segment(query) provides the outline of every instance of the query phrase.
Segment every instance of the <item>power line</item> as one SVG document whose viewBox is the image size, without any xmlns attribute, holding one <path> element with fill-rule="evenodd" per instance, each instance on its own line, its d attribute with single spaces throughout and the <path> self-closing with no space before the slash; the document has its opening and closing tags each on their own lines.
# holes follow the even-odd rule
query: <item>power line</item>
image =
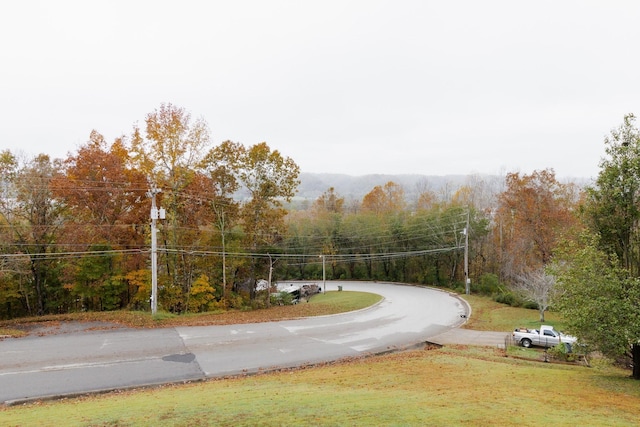
<svg viewBox="0 0 640 427">
<path fill-rule="evenodd" d="M 0 258 L 25 258 L 43 260 L 70 259 L 76 258 L 106 256 L 117 254 L 125 254 L 148 253 L 149 249 L 124 249 L 120 250 L 85 251 L 70 252 L 42 253 L 8 253 L 0 254 Z"/>
</svg>

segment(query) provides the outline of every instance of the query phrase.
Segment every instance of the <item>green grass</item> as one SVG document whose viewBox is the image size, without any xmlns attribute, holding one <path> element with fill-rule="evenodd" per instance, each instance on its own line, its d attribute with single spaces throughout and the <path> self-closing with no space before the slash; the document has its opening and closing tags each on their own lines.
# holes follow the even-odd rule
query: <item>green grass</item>
<svg viewBox="0 0 640 427">
<path fill-rule="evenodd" d="M 464 327 L 468 329 L 488 331 L 513 331 L 515 327 L 539 328 L 541 324 L 538 310 L 513 307 L 493 301 L 491 298 L 485 296 L 469 295 L 461 295 L 472 307 L 472 314 L 469 320 Z M 553 326 L 558 330 L 564 330 L 564 323 L 559 313 L 547 311 L 545 314 L 545 324 Z"/>
<path fill-rule="evenodd" d="M 543 360 L 544 349 L 535 347 L 525 348 L 520 346 L 512 345 L 507 347 L 506 352 L 508 356 L 521 358 L 525 359 L 536 360 Z"/>
<path fill-rule="evenodd" d="M 309 301 L 309 303 L 324 307 L 326 312 L 328 313 L 332 312 L 337 313 L 357 310 L 369 307 L 381 301 L 382 297 L 378 295 L 370 293 L 353 291 L 344 291 L 336 292 L 335 291 L 314 295 Z"/>
</svg>

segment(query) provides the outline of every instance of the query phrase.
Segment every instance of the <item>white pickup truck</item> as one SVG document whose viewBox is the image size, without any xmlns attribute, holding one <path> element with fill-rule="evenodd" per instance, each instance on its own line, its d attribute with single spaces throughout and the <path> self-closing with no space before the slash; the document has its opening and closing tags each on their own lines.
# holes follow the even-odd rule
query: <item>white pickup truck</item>
<svg viewBox="0 0 640 427">
<path fill-rule="evenodd" d="M 565 335 L 555 330 L 552 326 L 542 325 L 539 330 L 535 329 L 516 328 L 513 333 L 513 339 L 515 343 L 527 348 L 531 347 L 531 346 L 552 347 L 562 343 L 574 344 L 577 340 L 574 336 Z"/>
</svg>

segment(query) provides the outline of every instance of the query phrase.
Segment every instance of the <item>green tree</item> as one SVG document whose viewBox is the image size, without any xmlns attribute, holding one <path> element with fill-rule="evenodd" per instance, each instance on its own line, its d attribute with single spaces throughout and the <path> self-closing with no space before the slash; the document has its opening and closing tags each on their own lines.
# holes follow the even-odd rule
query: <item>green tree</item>
<svg viewBox="0 0 640 427">
<path fill-rule="evenodd" d="M 624 356 L 632 359 L 634 379 L 640 379 L 640 304 L 640 279 L 631 276 L 628 270 L 621 267 L 615 255 L 610 256 L 598 248 L 600 244 L 594 236 L 581 245 L 571 244 L 557 257 L 551 272 L 557 277 L 558 296 L 555 304 L 567 322 L 569 331 L 578 337 L 580 342 L 613 358 Z"/>
<path fill-rule="evenodd" d="M 17 158 L 7 149 L 0 153 L 0 249 L 3 255 L 0 262 L 0 304 L 7 318 L 12 318 L 15 313 L 23 313 L 32 314 L 31 292 L 27 287 L 31 274 L 30 266 L 27 257 L 21 255 L 20 251 L 14 246 L 15 236 L 12 227 L 14 225 L 12 211 L 15 206 L 15 180 L 19 167 Z"/>
<path fill-rule="evenodd" d="M 292 159 L 282 156 L 278 150 L 271 150 L 267 143 L 263 142 L 247 148 L 240 157 L 239 179 L 249 195 L 249 199 L 241 206 L 241 216 L 247 247 L 255 254 L 261 248 L 267 248 L 273 246 L 281 240 L 285 229 L 284 218 L 286 212 L 283 208 L 283 201 L 290 201 L 297 191 L 299 172 L 299 168 Z M 255 289 L 256 271 L 256 265 L 254 260 L 251 269 L 251 277 L 252 289 Z"/>
<path fill-rule="evenodd" d="M 220 240 L 222 252 L 222 280 L 223 298 L 227 298 L 227 240 L 229 232 L 238 223 L 239 207 L 239 202 L 234 199 L 235 193 L 239 190 L 240 184 L 238 180 L 240 169 L 240 159 L 245 153 L 245 149 L 241 144 L 230 141 L 226 141 L 211 149 L 201 162 L 200 166 L 210 178 L 211 192 L 210 204 L 214 214 L 214 224 L 220 234 Z"/>
<path fill-rule="evenodd" d="M 72 282 L 69 286 L 73 296 L 77 296 L 81 301 L 82 309 L 89 310 L 113 310 L 122 308 L 129 302 L 122 299 L 122 294 L 126 293 L 126 283 L 122 276 L 117 273 L 120 255 L 113 252 L 109 245 L 95 245 L 90 247 L 90 251 L 100 252 L 99 257 L 94 254 L 82 257 L 74 266 L 71 278 Z"/>
<path fill-rule="evenodd" d="M 51 255 L 55 250 L 55 244 L 59 236 L 62 223 L 62 214 L 65 208 L 63 204 L 55 201 L 51 189 L 51 181 L 58 172 L 59 166 L 50 160 L 49 156 L 41 154 L 31 159 L 21 166 L 8 152 L 4 152 L 0 160 L 4 171 L 3 196 L 0 200 L 0 214 L 11 231 L 13 254 L 23 254 L 28 261 L 31 274 L 30 281 L 36 301 L 36 312 L 40 315 L 44 314 L 54 307 L 58 307 L 64 303 L 57 295 L 60 291 L 56 273 L 59 264 Z"/>
<path fill-rule="evenodd" d="M 318 278 L 320 273 L 314 277 L 312 272 L 307 270 L 321 265 L 318 255 L 322 253 L 322 223 L 318 224 L 319 220 L 307 210 L 290 211 L 286 217 L 287 228 L 286 237 L 284 244 L 284 250 L 291 256 L 288 257 L 287 276 L 295 279 Z M 321 266 L 315 270 L 321 273 Z"/>
<path fill-rule="evenodd" d="M 587 199 L 585 205 L 586 221 L 591 229 L 600 234 L 601 238 L 599 243 L 605 252 L 615 253 L 620 263 L 635 276 L 640 276 L 640 196 L 640 132 L 635 126 L 635 116 L 630 114 L 625 117 L 622 125 L 611 131 L 611 135 L 605 138 L 605 151 L 607 156 L 601 160 L 599 174 L 594 186 L 587 189 Z"/>
<path fill-rule="evenodd" d="M 423 268 L 428 278 L 428 283 L 452 285 L 456 281 L 456 277 L 464 283 L 463 250 L 465 237 L 463 233 L 469 215 L 472 220 L 475 216 L 468 213 L 469 208 L 453 204 L 444 203 L 427 211 L 419 211 L 411 219 L 410 226 L 411 234 L 416 237 L 411 240 L 415 250 L 426 250 L 431 252 L 424 256 Z M 471 220 L 470 236 L 480 235 L 481 231 Z M 424 277 L 420 280 L 424 282 Z"/>
<path fill-rule="evenodd" d="M 332 186 L 313 202 L 312 209 L 313 217 L 317 225 L 315 229 L 321 240 L 317 241 L 321 245 L 316 252 L 325 255 L 335 255 L 339 253 L 343 238 L 342 229 L 342 225 L 344 213 L 344 198 L 340 196 Z M 339 278 L 339 266 L 335 257 L 329 257 L 332 278 Z"/>
</svg>

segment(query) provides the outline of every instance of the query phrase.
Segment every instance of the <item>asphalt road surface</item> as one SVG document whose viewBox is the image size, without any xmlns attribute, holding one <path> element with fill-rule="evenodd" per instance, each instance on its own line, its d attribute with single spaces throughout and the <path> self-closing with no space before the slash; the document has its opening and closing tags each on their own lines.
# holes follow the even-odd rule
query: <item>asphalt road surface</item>
<svg viewBox="0 0 640 427">
<path fill-rule="evenodd" d="M 7 404 L 28 400 L 174 382 L 195 380 L 290 367 L 406 348 L 426 341 L 455 340 L 451 335 L 469 314 L 466 303 L 454 295 L 433 289 L 381 283 L 344 282 L 327 282 L 327 291 L 339 289 L 371 292 L 384 296 L 382 302 L 368 309 L 343 314 L 276 322 L 222 326 L 182 327 L 144 330 L 136 329 L 97 330 L 44 336 L 34 336 L 0 341 L 0 402 Z"/>
</svg>

